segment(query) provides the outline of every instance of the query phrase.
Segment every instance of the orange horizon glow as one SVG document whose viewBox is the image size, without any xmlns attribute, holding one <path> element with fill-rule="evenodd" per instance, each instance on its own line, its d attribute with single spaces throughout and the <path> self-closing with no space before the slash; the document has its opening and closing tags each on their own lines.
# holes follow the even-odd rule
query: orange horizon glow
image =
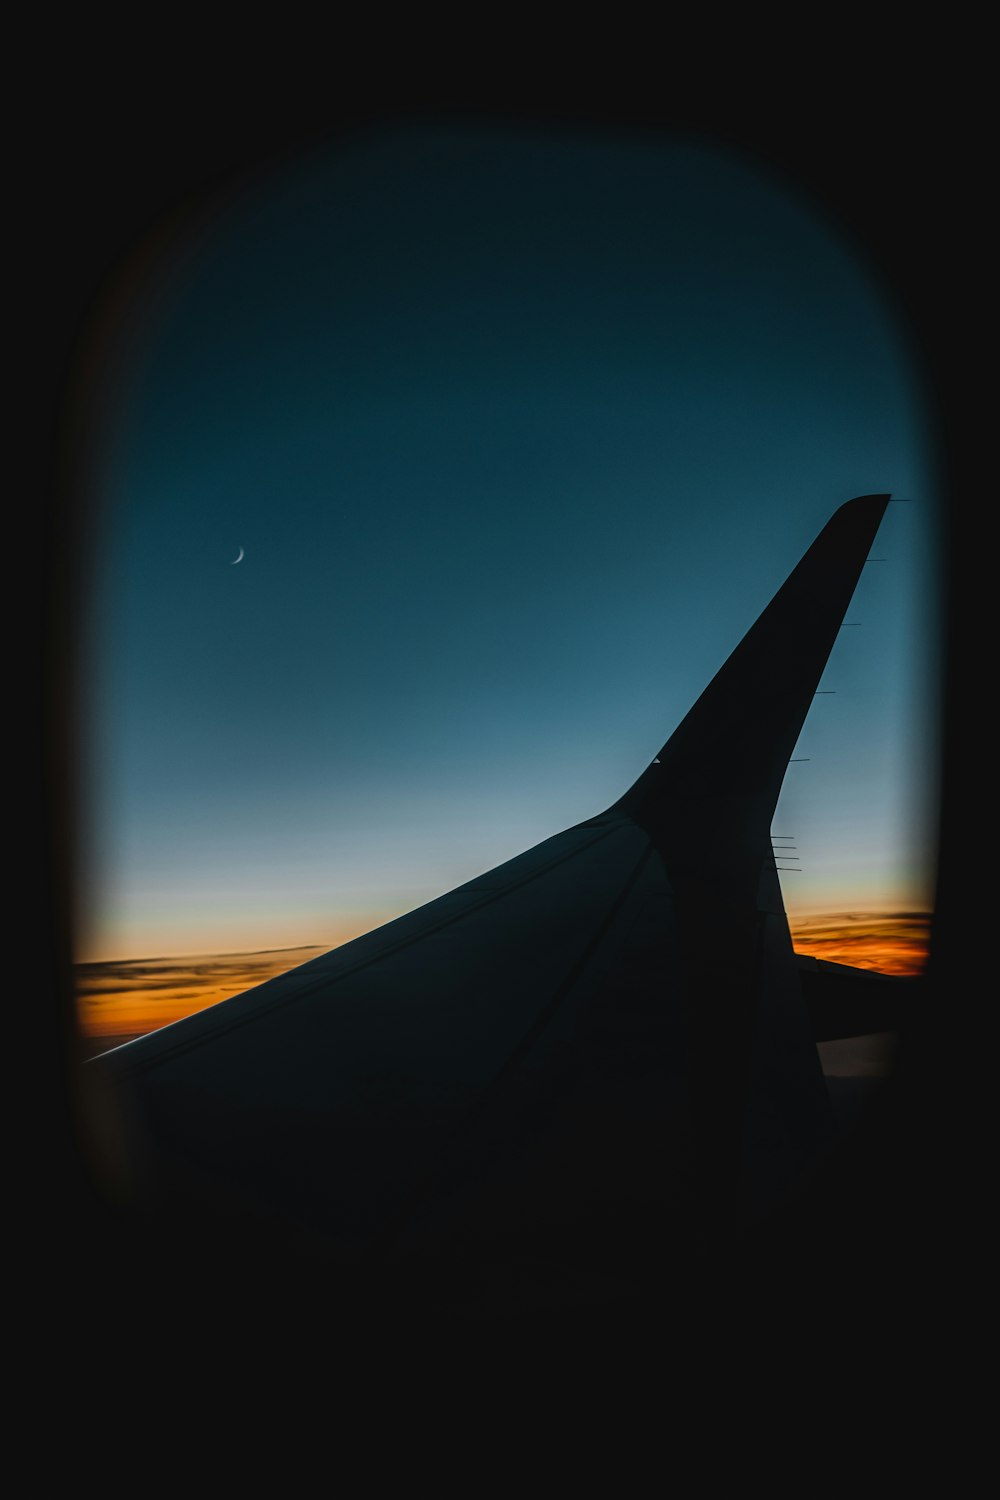
<svg viewBox="0 0 1000 1500">
<path fill-rule="evenodd" d="M 203 954 L 76 964 L 77 1012 L 82 1037 L 91 1040 L 106 1039 L 111 1046 L 118 1040 L 143 1035 L 237 995 L 328 950 L 327 945 L 319 944 L 252 952 Z M 930 912 L 929 911 L 825 912 L 789 916 L 789 925 L 796 953 L 894 976 L 916 977 L 925 970 L 929 950 Z"/>
<path fill-rule="evenodd" d="M 794 949 L 797 953 L 828 961 L 899 977 L 916 977 L 924 972 L 929 954 L 931 915 L 928 911 L 906 911 L 814 913 L 788 916 Z"/>
<path fill-rule="evenodd" d="M 139 960 L 81 963 L 76 965 L 78 1022 L 84 1038 L 109 1038 L 143 1035 L 241 993 L 326 951 L 324 944 L 247 953 L 208 954 Z"/>
</svg>

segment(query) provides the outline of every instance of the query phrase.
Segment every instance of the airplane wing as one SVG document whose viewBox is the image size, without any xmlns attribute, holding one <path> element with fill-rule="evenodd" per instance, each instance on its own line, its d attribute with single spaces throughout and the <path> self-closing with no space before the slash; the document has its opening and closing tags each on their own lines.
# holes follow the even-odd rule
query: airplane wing
<svg viewBox="0 0 1000 1500">
<path fill-rule="evenodd" d="M 924 1003 L 925 980 L 917 976 L 893 976 L 797 954 L 796 959 L 801 987 L 816 1043 L 899 1031 L 913 1018 Z"/>
<path fill-rule="evenodd" d="M 764 1214 L 831 1149 L 833 1123 L 771 852 L 770 824 L 786 768 L 889 498 L 873 494 L 843 504 L 636 784 L 614 806 L 406 916 L 230 1000 L 114 1050 L 87 1064 L 115 1086 L 138 1153 L 141 1191 L 150 1208 L 258 1228 L 357 1266 L 434 1256 L 457 1246 L 474 1260 L 545 1242 L 557 1259 L 568 1240 L 656 1245 L 698 1227 L 745 1223 Z"/>
</svg>

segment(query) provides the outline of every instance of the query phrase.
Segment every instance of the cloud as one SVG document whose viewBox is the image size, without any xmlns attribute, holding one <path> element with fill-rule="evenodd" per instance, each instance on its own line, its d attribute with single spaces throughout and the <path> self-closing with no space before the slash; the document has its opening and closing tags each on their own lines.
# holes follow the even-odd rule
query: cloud
<svg viewBox="0 0 1000 1500">
<path fill-rule="evenodd" d="M 925 969 L 929 950 L 931 915 L 925 911 L 900 910 L 887 912 L 861 913 L 828 912 L 789 917 L 789 924 L 796 952 L 818 958 L 892 975 L 913 976 L 921 974 Z"/>
<path fill-rule="evenodd" d="M 244 953 L 77 964 L 76 969 L 77 1007 L 80 1026 L 85 1037 L 110 1039 L 144 1034 L 247 990 L 303 963 L 325 950 L 323 945 Z"/>
</svg>

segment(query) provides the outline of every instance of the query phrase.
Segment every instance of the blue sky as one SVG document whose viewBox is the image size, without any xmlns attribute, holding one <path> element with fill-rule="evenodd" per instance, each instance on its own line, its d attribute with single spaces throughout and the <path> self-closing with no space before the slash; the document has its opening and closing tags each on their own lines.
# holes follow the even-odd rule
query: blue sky
<svg viewBox="0 0 1000 1500">
<path fill-rule="evenodd" d="M 362 137 L 235 191 L 162 256 L 134 306 L 129 353 L 103 436 L 90 609 L 84 643 L 88 706 L 81 958 L 103 959 L 338 942 L 414 906 L 612 803 L 654 755 L 839 503 L 858 494 L 887 490 L 914 503 L 890 507 L 849 616 L 864 628 L 842 632 L 797 752 L 810 760 L 789 770 L 774 830 L 796 834 L 804 872 L 783 882 L 790 911 L 926 905 L 931 899 L 937 600 L 934 479 L 926 414 L 903 334 L 856 253 L 796 190 L 740 156 L 644 138 L 424 128 Z"/>
</svg>

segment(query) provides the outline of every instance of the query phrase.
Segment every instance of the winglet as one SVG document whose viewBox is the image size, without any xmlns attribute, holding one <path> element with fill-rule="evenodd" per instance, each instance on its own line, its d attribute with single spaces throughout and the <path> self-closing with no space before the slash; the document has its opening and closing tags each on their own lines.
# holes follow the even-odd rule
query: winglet
<svg viewBox="0 0 1000 1500">
<path fill-rule="evenodd" d="M 657 834 L 670 828 L 680 834 L 689 821 L 705 830 L 705 817 L 734 833 L 740 829 L 756 840 L 766 839 L 785 771 L 890 497 L 878 494 L 855 498 L 839 507 L 769 604 L 643 774 L 615 806 Z"/>
</svg>

